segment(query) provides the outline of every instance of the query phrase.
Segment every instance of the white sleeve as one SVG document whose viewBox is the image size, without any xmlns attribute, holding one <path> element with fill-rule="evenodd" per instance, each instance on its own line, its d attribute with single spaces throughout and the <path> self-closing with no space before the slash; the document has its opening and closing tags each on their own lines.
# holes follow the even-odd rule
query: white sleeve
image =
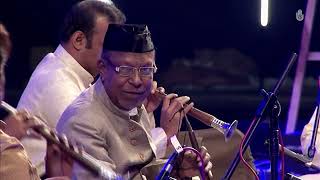
<svg viewBox="0 0 320 180">
<path fill-rule="evenodd" d="M 153 150 L 155 154 L 157 160 L 164 157 L 166 153 L 167 143 L 167 136 L 165 132 L 162 128 L 158 127 L 160 128 L 154 128 L 151 130 L 152 144 L 154 145 Z"/>
</svg>

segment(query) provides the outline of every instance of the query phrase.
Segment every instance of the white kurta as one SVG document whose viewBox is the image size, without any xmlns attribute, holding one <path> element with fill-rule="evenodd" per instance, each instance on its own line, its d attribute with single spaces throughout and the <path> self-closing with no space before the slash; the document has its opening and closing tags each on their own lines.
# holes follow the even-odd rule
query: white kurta
<svg viewBox="0 0 320 180">
<path fill-rule="evenodd" d="M 40 118 L 52 128 L 55 128 L 58 121 L 61 115 L 67 106 L 84 90 L 89 87 L 90 83 L 94 80 L 93 76 L 82 67 L 60 44 L 54 52 L 46 55 L 36 68 L 31 77 L 22 95 L 18 104 L 18 109 L 25 109 L 32 114 Z M 44 165 L 44 159 L 46 151 L 46 141 L 33 136 L 28 136 L 22 139 L 22 142 L 32 162 L 37 168 L 39 174 L 43 174 L 45 170 Z"/>
</svg>

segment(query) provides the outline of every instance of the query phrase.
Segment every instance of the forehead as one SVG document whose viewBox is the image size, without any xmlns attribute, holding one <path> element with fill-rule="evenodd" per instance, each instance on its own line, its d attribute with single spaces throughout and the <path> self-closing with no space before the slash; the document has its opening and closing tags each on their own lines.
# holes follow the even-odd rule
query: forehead
<svg viewBox="0 0 320 180">
<path fill-rule="evenodd" d="M 99 33 L 100 32 L 105 34 L 107 30 L 108 24 L 109 26 L 109 21 L 107 17 L 106 16 L 98 15 L 97 16 L 95 20 L 95 22 L 94 29 L 93 29 L 95 33 Z"/>
<path fill-rule="evenodd" d="M 138 53 L 126 52 L 110 51 L 107 58 L 114 64 L 119 65 L 126 65 L 137 66 L 146 65 L 150 65 L 154 64 L 155 58 L 155 54 L 154 52 Z"/>
</svg>

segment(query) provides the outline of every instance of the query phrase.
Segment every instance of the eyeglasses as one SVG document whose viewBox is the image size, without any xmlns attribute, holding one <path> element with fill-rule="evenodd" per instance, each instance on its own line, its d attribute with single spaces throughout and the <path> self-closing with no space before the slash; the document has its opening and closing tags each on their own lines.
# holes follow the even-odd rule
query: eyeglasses
<svg viewBox="0 0 320 180">
<path fill-rule="evenodd" d="M 117 73 L 121 76 L 128 77 L 128 76 L 132 76 L 135 72 L 136 71 L 138 71 L 138 74 L 143 77 L 149 77 L 153 75 L 157 71 L 157 67 L 154 65 L 151 67 L 138 67 L 138 68 L 130 66 L 117 66 L 113 65 L 110 61 L 107 61 L 109 65 L 111 65 Z"/>
</svg>

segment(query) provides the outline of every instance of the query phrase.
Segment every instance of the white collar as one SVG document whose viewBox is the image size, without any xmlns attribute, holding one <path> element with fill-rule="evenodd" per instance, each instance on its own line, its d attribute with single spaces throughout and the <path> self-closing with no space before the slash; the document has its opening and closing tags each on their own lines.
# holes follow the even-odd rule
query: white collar
<svg viewBox="0 0 320 180">
<path fill-rule="evenodd" d="M 57 48 L 54 53 L 65 65 L 73 70 L 80 78 L 85 84 L 88 88 L 90 84 L 91 83 L 92 83 L 94 79 L 94 77 L 77 62 L 63 47 L 61 44 L 57 47 Z"/>
<path fill-rule="evenodd" d="M 134 116 L 138 114 L 138 109 L 136 107 L 132 109 L 128 111 L 128 112 L 130 116 Z"/>
</svg>

